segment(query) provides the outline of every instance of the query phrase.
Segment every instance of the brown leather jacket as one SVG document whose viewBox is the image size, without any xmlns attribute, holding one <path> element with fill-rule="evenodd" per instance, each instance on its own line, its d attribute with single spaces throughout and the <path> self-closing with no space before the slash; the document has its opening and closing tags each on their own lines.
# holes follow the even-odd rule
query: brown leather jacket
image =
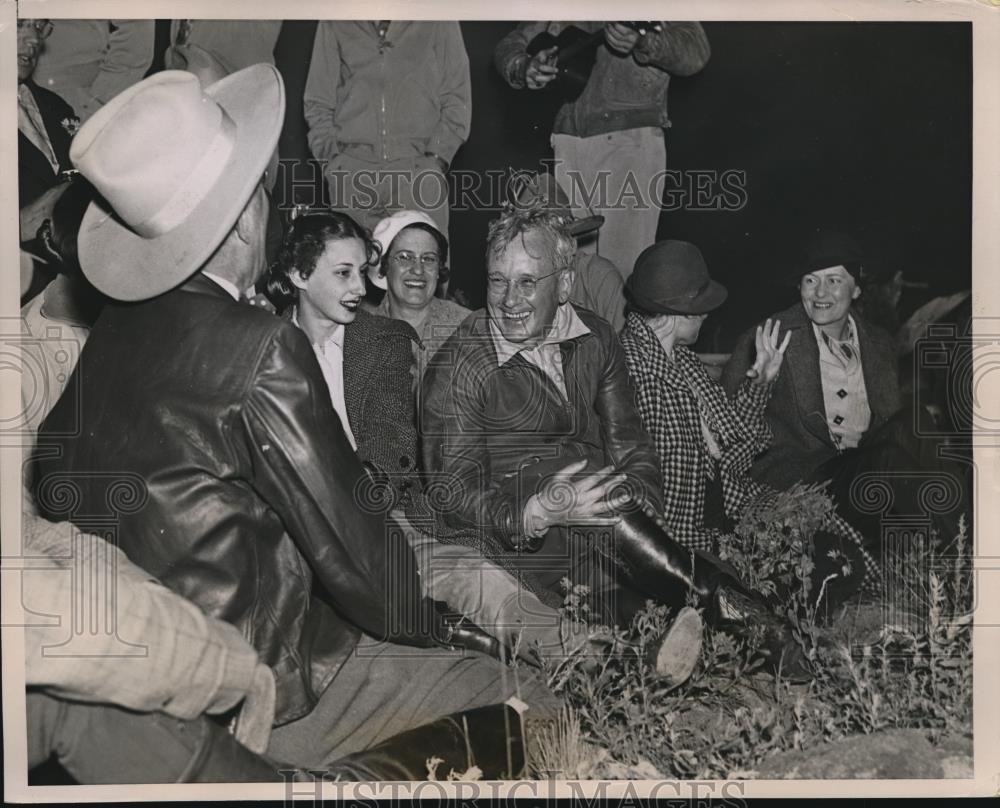
<svg viewBox="0 0 1000 808">
<path fill-rule="evenodd" d="M 423 383 L 422 432 L 424 463 L 429 476 L 427 483 L 446 523 L 455 528 L 485 528 L 509 550 L 521 534 L 523 506 L 536 488 L 509 484 L 528 465 L 562 466 L 586 457 L 599 467 L 610 463 L 628 474 L 640 493 L 659 511 L 661 499 L 660 471 L 655 451 L 638 415 L 621 343 L 607 322 L 584 308 L 575 309 L 590 333 L 561 343 L 564 378 L 569 397 L 568 402 L 538 368 L 519 355 L 500 367 L 488 328 L 488 316 L 483 309 L 468 317 L 431 360 Z"/>
<path fill-rule="evenodd" d="M 138 304 L 108 306 L 95 326 L 67 390 L 41 428 L 34 464 L 35 495 L 46 518 L 69 519 L 82 528 L 113 534 L 131 560 L 212 615 L 236 624 L 274 672 L 277 684 L 276 725 L 307 714 L 352 651 L 362 633 L 429 646 L 423 635 L 403 633 L 421 607 L 403 599 L 421 591 L 410 549 L 393 540 L 381 513 L 354 506 L 366 476 L 343 432 L 314 353 L 303 333 L 289 322 L 249 305 L 238 305 L 217 285 L 200 275 L 164 296 Z"/>
</svg>

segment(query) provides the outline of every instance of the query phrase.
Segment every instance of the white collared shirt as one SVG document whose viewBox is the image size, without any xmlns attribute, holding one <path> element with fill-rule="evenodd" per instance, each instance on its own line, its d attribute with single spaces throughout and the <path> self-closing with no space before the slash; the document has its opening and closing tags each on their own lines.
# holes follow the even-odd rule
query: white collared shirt
<svg viewBox="0 0 1000 808">
<path fill-rule="evenodd" d="M 828 336 L 816 324 L 812 324 L 818 348 L 821 381 L 824 403 L 831 440 L 837 448 L 842 450 L 856 447 L 871 424 L 871 412 L 867 394 L 857 330 L 854 318 L 848 315 L 848 334 L 845 340 L 837 340 Z"/>
<path fill-rule="evenodd" d="M 568 399 L 563 372 L 562 357 L 559 345 L 563 342 L 590 333 L 590 329 L 580 319 L 572 305 L 567 302 L 558 307 L 552 324 L 543 340 L 534 347 L 513 343 L 505 339 L 491 319 L 489 323 L 490 335 L 497 354 L 498 367 L 501 367 L 519 354 L 542 371 L 560 391 L 564 399 Z"/>
<path fill-rule="evenodd" d="M 345 398 L 343 372 L 343 344 L 345 329 L 344 324 L 339 324 L 323 344 L 311 343 L 327 385 L 332 404 L 340 419 L 345 433 L 353 449 L 357 451 L 357 443 L 350 425 Z M 292 315 L 292 322 L 301 328 L 298 321 L 296 308 Z"/>
<path fill-rule="evenodd" d="M 235 301 L 239 302 L 240 298 L 240 293 L 236 285 L 227 279 L 221 277 L 203 270 L 202 274 L 207 278 L 219 286 L 231 296 Z"/>
</svg>

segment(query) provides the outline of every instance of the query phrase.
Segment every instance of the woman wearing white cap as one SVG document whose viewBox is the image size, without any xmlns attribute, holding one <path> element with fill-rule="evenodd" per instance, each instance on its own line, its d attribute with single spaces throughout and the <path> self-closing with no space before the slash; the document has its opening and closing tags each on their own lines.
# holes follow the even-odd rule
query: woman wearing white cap
<svg viewBox="0 0 1000 808">
<path fill-rule="evenodd" d="M 421 342 L 415 346 L 416 380 L 420 379 L 431 357 L 471 311 L 456 303 L 435 297 L 436 289 L 447 280 L 448 241 L 429 216 L 420 211 L 402 210 L 382 219 L 375 228 L 373 238 L 382 250 L 381 264 L 369 268 L 369 278 L 375 286 L 387 292 L 378 307 L 363 303 L 362 309 L 381 316 L 406 321 L 416 332 Z"/>
<path fill-rule="evenodd" d="M 379 251 L 369 234 L 345 213 L 324 210 L 295 218 L 284 238 L 276 263 L 266 277 L 267 296 L 306 333 L 312 344 L 346 434 L 359 458 L 400 484 L 415 470 L 417 452 L 415 418 L 411 383 L 412 347 L 417 335 L 403 322 L 393 322 L 358 310 L 365 291 L 364 277 L 370 263 L 378 261 Z"/>
</svg>

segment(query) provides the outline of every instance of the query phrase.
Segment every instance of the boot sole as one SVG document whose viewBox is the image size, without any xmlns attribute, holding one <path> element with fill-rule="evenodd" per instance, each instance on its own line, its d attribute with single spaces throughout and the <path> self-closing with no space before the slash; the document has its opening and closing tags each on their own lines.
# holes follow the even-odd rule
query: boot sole
<svg viewBox="0 0 1000 808">
<path fill-rule="evenodd" d="M 653 666 L 659 678 L 672 686 L 679 686 L 691 676 L 701 654 L 703 631 L 703 621 L 698 611 L 691 607 L 684 607 L 679 613 L 665 635 L 656 653 Z"/>
</svg>

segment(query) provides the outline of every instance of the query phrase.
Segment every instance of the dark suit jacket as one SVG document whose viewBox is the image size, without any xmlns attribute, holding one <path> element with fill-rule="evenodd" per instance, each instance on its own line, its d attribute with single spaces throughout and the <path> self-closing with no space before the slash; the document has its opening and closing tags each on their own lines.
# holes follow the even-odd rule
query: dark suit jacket
<svg viewBox="0 0 1000 808">
<path fill-rule="evenodd" d="M 757 457 L 750 474 L 759 481 L 780 489 L 807 478 L 822 464 L 838 453 L 830 437 L 823 395 L 819 363 L 819 352 L 809 319 L 799 302 L 791 307 L 771 317 L 781 320 L 781 339 L 788 330 L 792 335 L 774 390 L 765 412 L 773 437 L 770 447 Z M 893 340 L 886 332 L 852 313 L 857 327 L 864 378 L 872 419 L 866 435 L 872 434 L 901 407 Z M 723 374 L 723 384 L 730 398 L 734 397 L 755 357 L 754 327 L 740 337 Z"/>
<path fill-rule="evenodd" d="M 75 111 L 58 95 L 36 85 L 29 79 L 26 84 L 34 97 L 61 170 L 72 169 L 69 153 L 72 136 L 61 122 L 76 119 Z M 45 155 L 19 130 L 18 137 L 19 206 L 23 207 L 60 182 Z"/>
<path fill-rule="evenodd" d="M 420 586 L 410 548 L 390 547 L 382 513 L 357 507 L 354 497 L 365 474 L 344 433 L 314 353 L 303 333 L 291 323 L 252 306 L 238 304 L 211 281 L 198 274 L 179 288 L 140 304 L 107 306 L 95 325 L 66 391 L 41 427 L 35 461 L 35 490 L 42 515 L 96 529 L 112 524 L 120 546 L 134 562 L 211 615 L 236 624 L 274 672 L 277 684 L 276 724 L 307 714 L 354 648 L 361 632 L 427 645 L 423 638 L 401 636 L 420 609 Z M 390 567 L 399 579 L 398 589 L 385 589 L 385 574 Z M 311 597 L 314 574 L 325 598 Z"/>
</svg>

